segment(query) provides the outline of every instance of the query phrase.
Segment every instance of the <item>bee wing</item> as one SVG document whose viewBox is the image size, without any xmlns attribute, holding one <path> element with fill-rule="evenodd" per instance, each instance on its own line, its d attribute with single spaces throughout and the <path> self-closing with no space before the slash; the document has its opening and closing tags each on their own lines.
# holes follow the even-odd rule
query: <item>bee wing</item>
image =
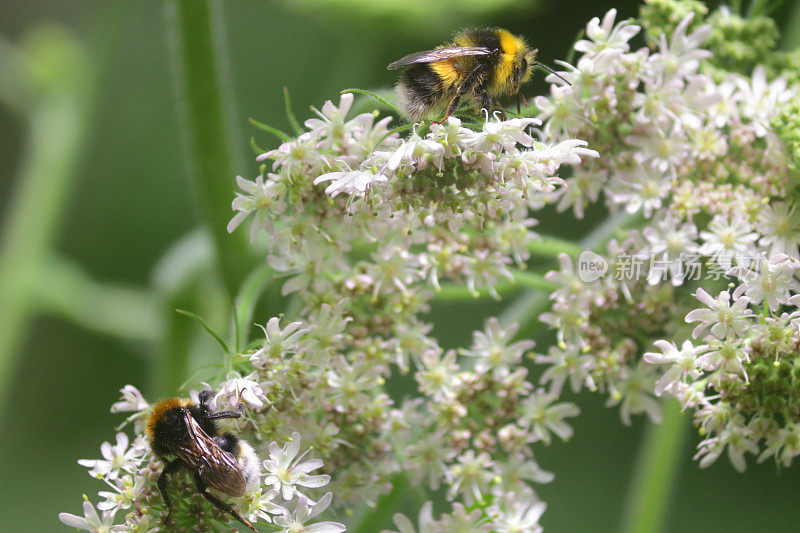
<svg viewBox="0 0 800 533">
<path fill-rule="evenodd" d="M 406 56 L 388 65 L 387 69 L 392 70 L 418 63 L 431 63 L 460 57 L 471 56 L 485 56 L 493 53 L 491 49 L 483 47 L 447 47 L 413 53 Z"/>
<path fill-rule="evenodd" d="M 188 465 L 191 469 L 196 470 L 199 474 L 212 488 L 231 496 L 242 496 L 245 492 L 246 484 L 241 468 L 233 456 L 221 448 L 199 425 L 192 415 L 186 410 L 184 417 L 189 436 L 188 443 L 177 446 L 174 450 L 175 455 Z"/>
</svg>

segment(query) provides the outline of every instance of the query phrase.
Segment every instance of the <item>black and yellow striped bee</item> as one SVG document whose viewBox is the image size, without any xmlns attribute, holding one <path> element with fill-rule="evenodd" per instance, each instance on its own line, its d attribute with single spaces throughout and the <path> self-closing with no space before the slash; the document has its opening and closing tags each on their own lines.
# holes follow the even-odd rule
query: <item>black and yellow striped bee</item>
<svg viewBox="0 0 800 533">
<path fill-rule="evenodd" d="M 521 96 L 519 91 L 522 84 L 529 80 L 534 66 L 540 66 L 554 72 L 536 61 L 537 50 L 529 48 L 524 39 L 500 28 L 489 27 L 465 30 L 456 34 L 452 43 L 430 50 L 410 54 L 388 65 L 389 70 L 408 67 L 396 87 L 400 108 L 410 120 L 419 120 L 434 112 L 445 110 L 445 118 L 456 109 L 461 98 L 467 97 L 488 111 L 496 107 L 496 98 L 503 95 L 516 97 L 518 112 Z"/>
<path fill-rule="evenodd" d="M 169 512 L 167 519 L 169 521 L 173 509 L 171 500 L 166 492 L 168 477 L 182 470 L 192 473 L 197 491 L 217 508 L 229 514 L 253 531 L 257 531 L 251 523 L 243 517 L 229 504 L 208 492 L 209 487 L 229 496 L 242 496 L 258 482 L 260 477 L 260 465 L 258 456 L 249 444 L 231 433 L 220 433 L 215 420 L 226 418 L 238 418 L 242 416 L 242 410 L 212 412 L 207 403 L 213 393 L 209 390 L 204 390 L 198 396 L 199 404 L 187 399 L 171 398 L 161 400 L 153 406 L 147 421 L 146 432 L 153 454 L 163 459 L 174 458 L 166 464 L 158 479 L 158 486 Z"/>
</svg>

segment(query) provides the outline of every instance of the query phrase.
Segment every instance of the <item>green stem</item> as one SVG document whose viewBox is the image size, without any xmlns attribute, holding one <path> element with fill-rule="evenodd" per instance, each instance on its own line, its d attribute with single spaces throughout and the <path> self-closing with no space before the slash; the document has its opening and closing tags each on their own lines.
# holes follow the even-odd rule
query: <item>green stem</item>
<svg viewBox="0 0 800 533">
<path fill-rule="evenodd" d="M 663 403 L 664 421 L 659 425 L 649 423 L 634 473 L 634 477 L 630 487 L 625 510 L 622 531 L 628 533 L 657 533 L 665 530 L 664 525 L 672 494 L 675 494 L 675 484 L 690 426 L 681 412 L 678 402 L 671 400 Z"/>
<path fill-rule="evenodd" d="M 400 504 L 407 500 L 409 496 L 417 493 L 422 489 L 417 485 L 412 487 L 407 477 L 404 473 L 399 473 L 392 476 L 391 483 L 392 488 L 390 492 L 379 497 L 377 504 L 372 510 L 367 512 L 359 519 L 357 524 L 349 530 L 355 533 L 368 533 L 379 531 L 383 528 L 389 526 L 387 518 L 392 512 L 400 508 Z M 411 521 L 415 521 L 413 517 Z"/>
<path fill-rule="evenodd" d="M 561 253 L 567 253 L 571 258 L 576 258 L 583 250 L 577 243 L 553 237 L 543 236 L 540 240 L 533 241 L 527 247 L 529 252 L 535 256 L 556 257 Z"/>
<path fill-rule="evenodd" d="M 513 270 L 514 282 L 508 282 L 506 281 L 496 284 L 495 289 L 498 295 L 502 295 L 510 293 L 517 292 L 526 288 L 539 293 L 543 292 L 548 293 L 557 288 L 557 285 L 544 279 L 541 275 L 530 272 L 519 270 Z M 462 284 L 453 284 L 443 284 L 440 290 L 436 293 L 435 298 L 438 301 L 455 301 L 472 300 L 490 297 L 491 295 L 488 289 L 482 288 L 475 294 Z"/>
<path fill-rule="evenodd" d="M 33 310 L 30 291 L 37 278 L 39 266 L 46 256 L 56 234 L 69 191 L 76 175 L 75 171 L 87 129 L 89 96 L 94 86 L 94 72 L 89 66 L 78 43 L 64 33 L 35 35 L 36 41 L 25 60 L 33 64 L 38 61 L 45 62 L 55 57 L 68 62 L 65 68 L 69 75 L 56 84 L 53 80 L 40 80 L 41 97 L 30 102 L 28 118 L 28 143 L 12 198 L 8 202 L 0 235 L 0 316 L 0 400 L 4 400 L 25 332 L 27 323 Z M 12 52 L 10 48 L 3 47 L 3 53 Z"/>
<path fill-rule="evenodd" d="M 35 305 L 43 312 L 49 312 L 65 318 L 86 329 L 128 340 L 154 343 L 160 336 L 161 325 L 158 320 L 156 299 L 152 293 L 139 289 L 98 283 L 90 278 L 82 267 L 74 262 L 62 257 L 53 255 L 42 265 L 32 289 Z"/>
<path fill-rule="evenodd" d="M 791 51 L 800 46 L 800 4 L 794 2 L 790 9 L 784 31 L 782 33 L 780 47 L 783 50 Z"/>
<path fill-rule="evenodd" d="M 158 319 L 163 325 L 162 344 L 151 368 L 150 388 L 154 396 L 174 395 L 185 381 L 190 372 L 190 357 L 197 325 L 194 321 L 178 313 L 175 309 L 187 309 L 203 313 L 202 304 L 221 288 L 219 277 L 213 277 L 213 248 L 212 239 L 208 232 L 199 228 L 174 243 L 162 256 L 153 269 L 153 291 L 160 297 Z"/>
<path fill-rule="evenodd" d="M 232 214 L 230 206 L 234 184 L 234 159 L 231 143 L 233 136 L 228 127 L 220 64 L 218 59 L 216 43 L 221 31 L 221 19 L 215 16 L 211 0 L 170 0 L 168 15 L 175 70 L 176 83 L 179 88 L 179 103 L 185 122 L 190 162 L 190 174 L 197 186 L 202 215 L 209 228 L 215 250 L 215 260 L 231 299 L 247 273 L 250 262 L 248 257 L 244 231 L 229 235 L 226 226 Z"/>
<path fill-rule="evenodd" d="M 27 75 L 25 60 L 22 52 L 12 43 L 0 34 L 0 70 L 3 74 L 0 78 L 0 100 L 6 105 L 19 112 L 28 111 L 30 105 L 29 98 L 32 93 L 32 82 Z"/>
<path fill-rule="evenodd" d="M 768 0 L 752 0 L 748 8 L 746 15 L 747 18 L 753 18 L 759 16 L 767 16 L 766 8 L 769 4 Z"/>
<path fill-rule="evenodd" d="M 253 317 L 254 310 L 260 296 L 274 278 L 274 272 L 265 261 L 264 263 L 252 271 L 243 285 L 236 299 L 234 308 L 235 318 L 234 322 L 235 352 L 240 354 L 248 342 L 248 333 Z"/>
<path fill-rule="evenodd" d="M 517 299 L 500 317 L 500 323 L 506 325 L 513 323 L 520 325 L 516 337 L 532 337 L 542 324 L 537 318 L 550 306 L 549 298 L 538 290 L 529 290 Z M 595 250 L 602 249 L 619 229 L 634 224 L 640 220 L 640 215 L 631 215 L 621 212 L 607 219 L 599 226 L 576 245 L 576 249 L 583 250 Z"/>
</svg>

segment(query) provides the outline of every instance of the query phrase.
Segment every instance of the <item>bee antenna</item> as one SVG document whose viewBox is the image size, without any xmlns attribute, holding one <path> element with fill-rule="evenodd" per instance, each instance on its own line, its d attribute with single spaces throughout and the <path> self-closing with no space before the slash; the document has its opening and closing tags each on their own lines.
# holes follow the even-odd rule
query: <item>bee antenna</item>
<svg viewBox="0 0 800 533">
<path fill-rule="evenodd" d="M 548 66 L 538 61 L 534 63 L 534 64 L 543 69 L 546 70 L 560 79 L 566 83 L 571 86 L 571 83 Z"/>
</svg>

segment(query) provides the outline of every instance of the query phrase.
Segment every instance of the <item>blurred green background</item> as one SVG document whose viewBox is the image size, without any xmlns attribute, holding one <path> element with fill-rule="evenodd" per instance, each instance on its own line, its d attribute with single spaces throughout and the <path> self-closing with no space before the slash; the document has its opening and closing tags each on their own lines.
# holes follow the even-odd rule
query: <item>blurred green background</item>
<svg viewBox="0 0 800 533">
<path fill-rule="evenodd" d="M 0 212 L 6 240 L 14 203 L 30 181 L 40 183 L 31 200 L 43 208 L 22 231 L 21 253 L 5 258 L 3 275 L 15 276 L 0 320 L 1 343 L 13 347 L 0 421 L 0 532 L 66 530 L 57 520 L 58 512 L 80 513 L 82 492 L 96 503 L 96 492 L 103 489 L 75 460 L 99 457 L 99 443 L 112 440 L 122 417 L 107 412 L 125 384 L 136 384 L 151 401 L 161 391 L 157 374 L 159 355 L 175 348 L 160 340 L 159 326 L 166 320 L 193 337 L 195 351 L 213 359 L 221 354 L 188 318 L 176 319 L 171 309 L 180 304 L 222 325 L 226 318 L 210 312 L 224 291 L 211 274 L 191 261 L 192 254 L 203 255 L 202 236 L 186 239 L 200 223 L 176 101 L 165 4 L 153 1 L 119 2 L 3 0 L 0 12 Z M 404 0 L 289 0 L 268 2 L 232 1 L 216 5 L 225 27 L 224 46 L 236 173 L 252 178 L 258 171 L 247 141 L 253 135 L 261 146 L 274 146 L 276 141 L 248 124 L 248 116 L 288 131 L 281 88 L 289 87 L 298 119 L 310 116 L 307 106 L 337 99 L 341 88 L 389 88 L 397 75 L 384 65 L 412 51 L 431 47 L 467 25 L 498 25 L 527 37 L 547 64 L 567 55 L 575 36 L 590 18 L 617 6 L 621 17 L 636 16 L 637 2 L 522 0 Z M 617 531 L 645 424 L 640 418 L 630 429 L 620 424 L 617 408 L 604 408 L 601 396 L 584 394 L 574 400 L 582 407 L 571 442 L 554 444 L 536 455 L 540 466 L 557 474 L 553 483 L 536 488 L 549 507 L 542 520 L 546 531 Z M 770 461 L 738 475 L 724 458 L 703 472 L 691 459 L 698 437 L 692 430 L 672 492 L 667 531 L 797 531 L 798 466 L 778 472 Z M 499 307 L 476 301 L 468 310 L 440 305 L 435 308 L 436 333 L 449 345 L 469 343 L 471 332 Z M 543 230 L 567 237 L 580 235 L 593 225 L 592 219 L 565 226 L 552 212 L 542 223 Z M 256 323 L 282 311 L 280 299 L 272 296 L 257 312 Z M 786 2 L 778 22 L 791 32 L 794 3 Z M 208 294 L 194 300 L 181 290 L 185 278 Z M 37 251 L 25 243 L 36 239 L 51 244 Z M 527 94 L 543 91 L 540 75 Z M 232 175 L 219 177 L 230 182 L 231 200 L 235 186 Z M 449 311 L 460 313 L 458 323 L 449 320 Z M 115 289 L 110 293 L 96 290 L 100 285 Z M 14 288 L 36 286 L 32 293 Z"/>
</svg>

